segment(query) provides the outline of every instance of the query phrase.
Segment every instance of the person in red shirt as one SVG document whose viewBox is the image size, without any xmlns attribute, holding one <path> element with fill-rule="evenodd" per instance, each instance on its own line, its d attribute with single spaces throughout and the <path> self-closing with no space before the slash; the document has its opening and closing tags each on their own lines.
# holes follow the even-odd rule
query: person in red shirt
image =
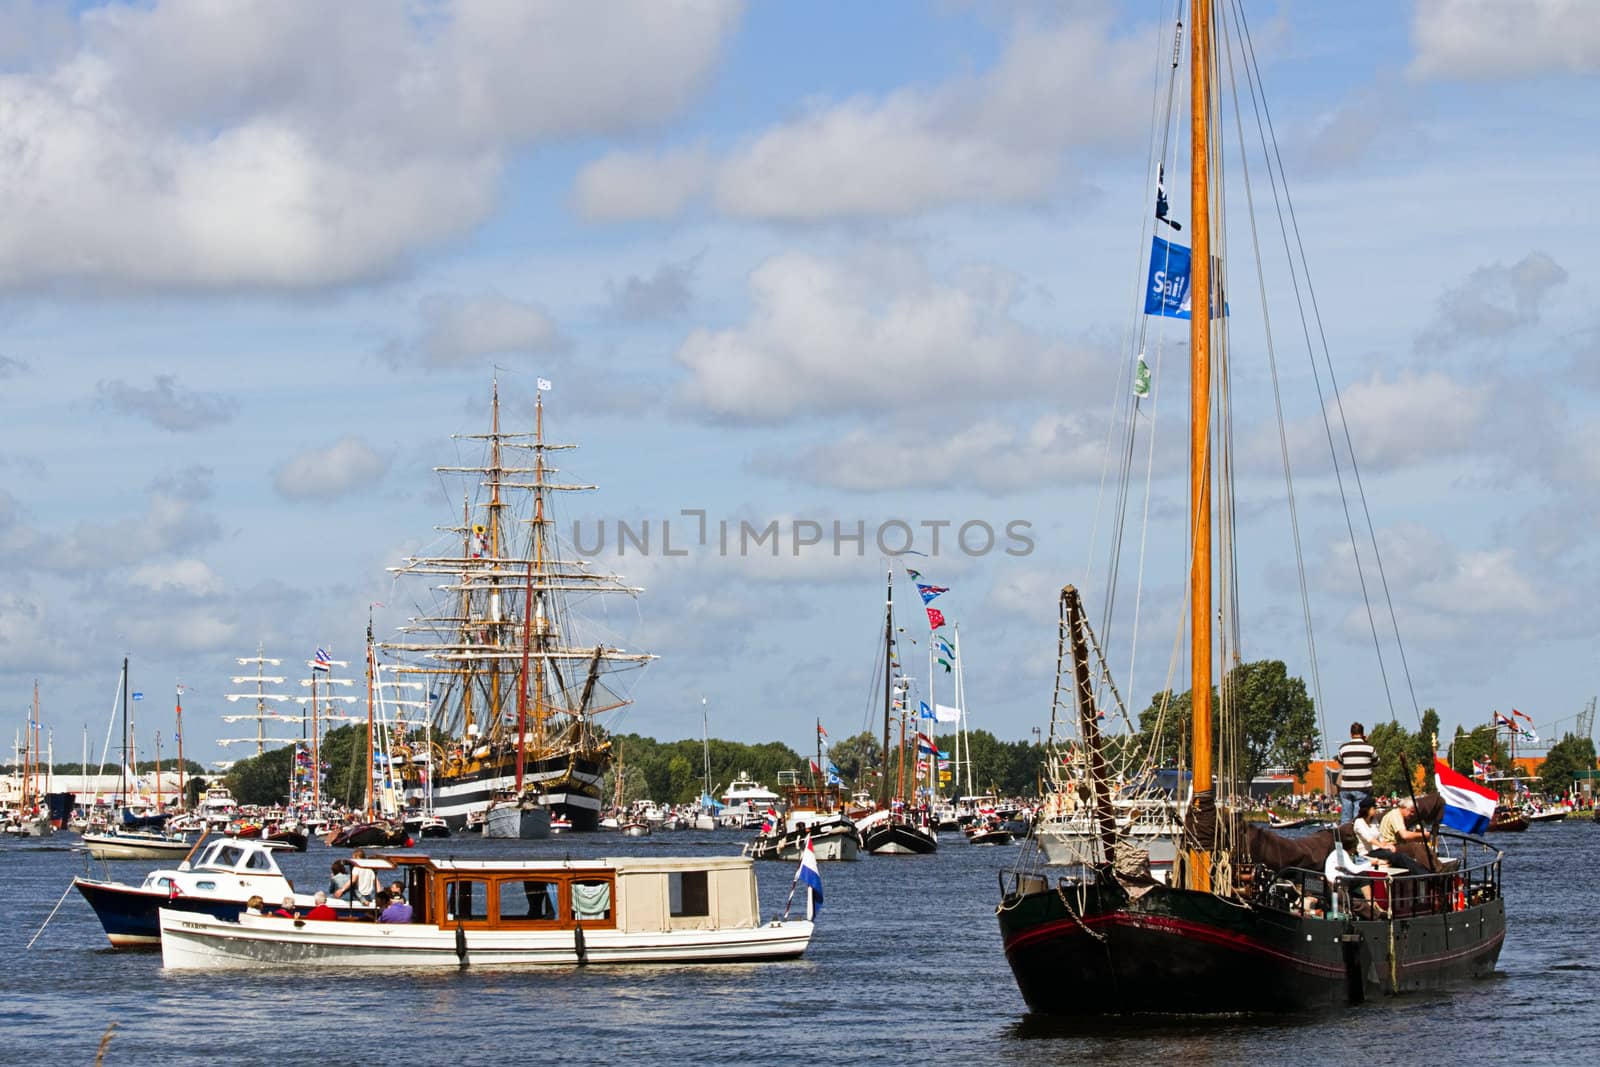
<svg viewBox="0 0 1600 1067">
<path fill-rule="evenodd" d="M 337 913 L 327 902 L 327 893 L 319 891 L 314 897 L 314 906 L 305 914 L 304 918 L 310 920 L 333 920 L 337 919 Z"/>
</svg>

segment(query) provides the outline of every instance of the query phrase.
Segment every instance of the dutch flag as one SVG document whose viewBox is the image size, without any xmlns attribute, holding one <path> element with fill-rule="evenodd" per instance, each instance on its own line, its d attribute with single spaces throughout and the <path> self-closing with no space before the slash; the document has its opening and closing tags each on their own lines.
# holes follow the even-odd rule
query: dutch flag
<svg viewBox="0 0 1600 1067">
<path fill-rule="evenodd" d="M 823 903 L 823 890 L 817 861 L 810 836 L 808 835 L 796 879 L 807 887 L 811 902 L 811 910 L 813 914 L 820 909 Z"/>
<path fill-rule="evenodd" d="M 1436 757 L 1435 764 L 1439 792 L 1445 803 L 1442 824 L 1464 833 L 1475 834 L 1484 832 L 1490 824 L 1498 802 L 1498 795 L 1494 790 L 1474 782 L 1457 772 Z"/>
</svg>

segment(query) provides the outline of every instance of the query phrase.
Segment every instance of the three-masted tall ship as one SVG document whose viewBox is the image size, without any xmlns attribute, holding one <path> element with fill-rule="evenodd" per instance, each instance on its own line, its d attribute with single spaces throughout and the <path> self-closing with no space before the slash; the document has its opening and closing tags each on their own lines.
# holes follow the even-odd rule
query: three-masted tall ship
<svg viewBox="0 0 1600 1067">
<path fill-rule="evenodd" d="M 411 775 L 431 774 L 432 808 L 453 830 L 477 823 L 492 804 L 538 805 L 578 830 L 597 829 L 601 807 L 600 787 L 610 760 L 610 742 L 599 717 L 629 704 L 616 676 L 656 657 L 614 646 L 569 611 L 570 601 L 603 596 L 636 596 L 641 590 L 583 560 L 557 536 L 552 505 L 557 496 L 597 488 L 558 481 L 549 456 L 576 446 L 545 441 L 542 381 L 530 431 L 503 430 L 498 381 L 492 391 L 489 432 L 455 436 L 483 448 L 478 465 L 435 467 L 437 473 L 474 482 L 463 501 L 459 525 L 439 527 L 456 549 L 444 554 L 411 556 L 393 570 L 398 579 L 419 578 L 431 585 L 432 605 L 400 627 L 400 637 L 376 646 L 393 661 L 392 674 L 419 676 L 429 688 L 430 740 L 412 734 L 397 747 Z"/>
</svg>

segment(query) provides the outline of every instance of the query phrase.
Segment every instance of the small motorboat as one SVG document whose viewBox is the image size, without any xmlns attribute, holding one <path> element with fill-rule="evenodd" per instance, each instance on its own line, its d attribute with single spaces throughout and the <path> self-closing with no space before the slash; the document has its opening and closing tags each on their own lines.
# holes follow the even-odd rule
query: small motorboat
<svg viewBox="0 0 1600 1067">
<path fill-rule="evenodd" d="M 91 858 L 106 860 L 159 859 L 175 860 L 186 856 L 191 848 L 191 842 L 186 835 L 170 835 L 152 832 L 113 829 L 98 833 L 83 833 L 81 839 Z"/>
<path fill-rule="evenodd" d="M 327 841 L 329 847 L 341 848 L 405 846 L 411 839 L 403 825 L 392 825 L 386 822 L 364 822 L 346 826 L 332 834 Z"/>
<path fill-rule="evenodd" d="M 1564 807 L 1540 810 L 1524 810 L 1524 814 L 1531 824 L 1560 822 L 1565 820 L 1569 813 Z"/>
<path fill-rule="evenodd" d="M 1014 839 L 1014 834 L 1001 823 L 993 823 L 979 826 L 967 832 L 967 839 L 970 844 L 977 845 L 1002 845 L 1011 844 Z"/>
<path fill-rule="evenodd" d="M 417 836 L 424 838 L 442 838 L 451 836 L 448 824 L 442 817 L 435 815 L 426 815 L 420 820 L 417 831 Z"/>
<path fill-rule="evenodd" d="M 72 882 L 94 910 L 111 944 L 116 948 L 153 947 L 159 943 L 158 909 L 165 909 L 230 919 L 244 910 L 251 896 L 259 896 L 275 906 L 287 897 L 293 897 L 297 907 L 308 908 L 314 903 L 311 894 L 297 894 L 278 866 L 272 854 L 277 847 L 265 841 L 223 838 L 195 848 L 200 850 L 194 862 L 185 861 L 174 868 L 153 870 L 138 884 L 78 877 Z M 337 909 L 354 907 L 343 900 L 329 901 Z"/>
<path fill-rule="evenodd" d="M 298 852 L 306 852 L 308 845 L 308 835 L 303 831 L 294 827 L 281 825 L 265 830 L 262 836 L 262 840 L 270 844 L 291 849 Z"/>
<path fill-rule="evenodd" d="M 634 819 L 619 824 L 618 830 L 623 836 L 632 837 L 641 837 L 650 835 L 652 831 L 649 822 Z"/>
</svg>

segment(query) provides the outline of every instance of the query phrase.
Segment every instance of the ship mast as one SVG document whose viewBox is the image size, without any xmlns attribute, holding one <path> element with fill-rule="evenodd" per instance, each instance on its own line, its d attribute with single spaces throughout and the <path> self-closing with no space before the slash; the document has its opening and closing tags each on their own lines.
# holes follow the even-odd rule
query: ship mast
<svg viewBox="0 0 1600 1067">
<path fill-rule="evenodd" d="M 1212 292 L 1208 123 L 1210 107 L 1211 13 L 1209 0 L 1193 0 L 1191 7 L 1191 178 L 1192 252 L 1190 272 L 1190 326 L 1191 372 L 1189 468 L 1193 549 L 1190 577 L 1190 598 L 1192 727 L 1190 760 L 1195 796 L 1212 790 L 1213 765 L 1212 674 L 1212 613 L 1213 609 L 1210 472 L 1209 458 L 1211 377 L 1210 352 Z M 1207 891 L 1211 890 L 1211 854 L 1209 848 L 1187 850 L 1186 888 Z"/>
<path fill-rule="evenodd" d="M 890 719 L 892 705 L 894 649 L 892 603 L 892 566 L 891 562 L 886 579 L 885 665 L 885 683 L 882 756 L 880 763 L 880 784 L 879 788 L 880 806 L 888 808 L 888 770 Z"/>
</svg>

